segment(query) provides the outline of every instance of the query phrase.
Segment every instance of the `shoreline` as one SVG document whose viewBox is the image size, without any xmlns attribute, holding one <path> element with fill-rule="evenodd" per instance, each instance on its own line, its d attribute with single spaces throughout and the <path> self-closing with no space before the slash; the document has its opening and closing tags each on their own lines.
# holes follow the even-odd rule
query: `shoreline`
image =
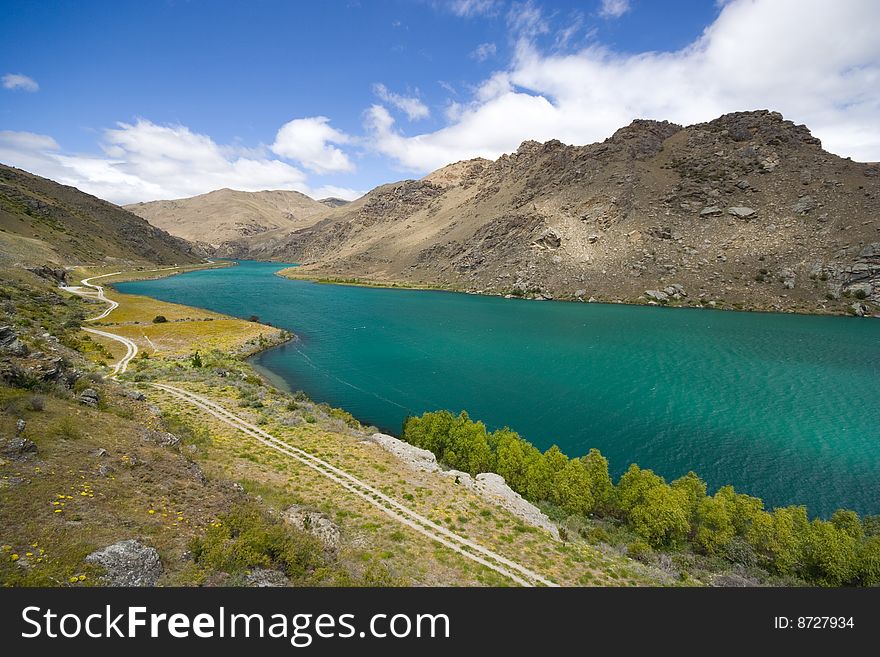
<svg viewBox="0 0 880 657">
<path fill-rule="evenodd" d="M 260 364 L 254 362 L 255 357 L 272 349 L 282 346 L 298 338 L 295 333 L 274 325 L 270 327 L 289 334 L 286 339 L 268 342 L 260 345 L 255 345 L 253 350 L 243 350 L 234 355 L 246 364 L 269 385 L 282 392 L 291 394 L 297 391 L 281 375 Z M 367 419 L 353 415 L 363 426 L 373 426 L 380 432 L 389 434 L 394 437 L 399 439 L 402 434 L 401 428 L 382 427 L 374 424 Z M 690 306 L 674 306 L 693 310 L 713 308 L 698 308 Z M 809 315 L 806 313 L 788 313 L 768 312 L 766 314 L 794 314 Z M 298 277 L 290 280 L 307 280 L 311 282 L 317 282 L 305 277 Z M 291 277 L 280 275 L 283 270 L 279 270 L 273 274 L 286 279 Z M 436 291 L 455 293 L 460 291 L 454 290 L 441 290 Z M 332 283 L 325 280 L 325 284 L 334 284 L 349 285 L 349 283 Z M 645 304 L 611 304 L 615 305 L 647 305 Z M 238 263 L 232 262 L 230 266 L 234 266 Z M 759 313 L 765 311 L 750 311 Z M 323 403 L 319 400 L 314 403 Z M 407 289 L 399 287 L 394 289 Z M 385 287 L 378 285 L 374 287 Z M 834 316 L 829 314 L 823 316 Z"/>
<path fill-rule="evenodd" d="M 264 352 L 291 342 L 297 338 L 295 333 L 286 329 L 261 322 L 253 322 L 262 326 L 273 329 L 278 333 L 275 339 L 269 339 L 253 344 L 246 343 L 231 355 L 245 362 L 259 374 L 282 392 L 291 392 L 289 386 L 279 385 L 284 383 L 282 379 L 273 373 L 269 374 L 269 369 L 256 365 L 250 362 L 254 357 Z M 199 265 L 139 271 L 135 270 L 123 272 L 109 277 L 110 281 L 104 284 L 119 293 L 113 286 L 118 283 L 147 280 L 157 280 L 196 271 L 228 268 L 238 266 L 238 262 L 234 260 L 222 260 L 218 261 L 210 261 L 204 265 Z M 195 310 L 209 310 L 200 307 L 183 304 L 174 304 L 182 307 Z M 230 319 L 246 320 L 222 313 L 215 313 Z M 141 296 L 156 301 L 162 301 L 145 295 Z M 116 326 L 126 326 L 126 322 L 116 324 Z M 139 273 L 150 274 L 146 276 L 138 276 Z"/>
<path fill-rule="evenodd" d="M 791 309 L 779 310 L 756 306 L 752 307 L 737 307 L 733 304 L 720 302 L 715 304 L 661 303 L 649 301 L 595 298 L 590 299 L 565 297 L 539 298 L 451 287 L 445 287 L 439 284 L 423 284 L 398 281 L 377 281 L 368 279 L 333 277 L 297 276 L 291 272 L 297 267 L 288 267 L 275 272 L 274 275 L 288 280 L 305 281 L 316 284 L 379 289 L 442 292 L 464 294 L 475 296 L 495 297 L 516 301 L 544 301 L 570 303 L 635 306 L 675 309 L 685 309 L 777 315 L 789 315 L 827 317 L 849 317 L 859 319 L 880 319 L 880 312 L 861 316 L 845 311 L 811 311 Z"/>
</svg>

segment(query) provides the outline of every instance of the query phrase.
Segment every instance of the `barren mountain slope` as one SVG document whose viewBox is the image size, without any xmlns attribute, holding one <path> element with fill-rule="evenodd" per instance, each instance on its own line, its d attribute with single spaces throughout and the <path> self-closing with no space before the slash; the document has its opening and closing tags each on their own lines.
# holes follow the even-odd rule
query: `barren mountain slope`
<svg viewBox="0 0 880 657">
<path fill-rule="evenodd" d="M 305 263 L 298 275 L 441 284 L 475 291 L 529 296 L 715 305 L 783 310 L 872 312 L 871 302 L 880 304 L 880 179 L 878 166 L 853 162 L 825 152 L 806 127 L 785 120 L 776 112 L 761 111 L 728 114 L 713 121 L 684 128 L 667 122 L 636 120 L 603 142 L 587 146 L 526 142 L 516 151 L 493 162 L 480 159 L 453 164 L 423 178 L 386 185 L 339 209 L 314 225 L 260 244 L 258 256 Z"/>
<path fill-rule="evenodd" d="M 163 200 L 129 205 L 125 208 L 148 220 L 151 224 L 190 241 L 205 243 L 215 248 L 226 242 L 276 229 L 296 230 L 310 225 L 315 217 L 328 211 L 327 205 L 298 192 L 285 190 L 246 192 L 227 189 L 222 189 L 194 197 L 174 200 Z"/>
<path fill-rule="evenodd" d="M 190 244 L 151 225 L 141 218 L 113 204 L 82 192 L 74 187 L 66 186 L 15 168 L 0 165 L 0 265 L 137 263 L 184 264 L 200 261 Z"/>
</svg>

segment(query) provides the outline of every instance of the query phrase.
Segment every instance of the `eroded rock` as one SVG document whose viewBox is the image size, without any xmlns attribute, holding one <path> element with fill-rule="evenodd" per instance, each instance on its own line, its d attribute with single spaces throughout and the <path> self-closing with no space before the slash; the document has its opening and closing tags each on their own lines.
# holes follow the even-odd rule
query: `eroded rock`
<svg viewBox="0 0 880 657">
<path fill-rule="evenodd" d="M 136 587 L 155 586 L 162 574 L 163 570 L 159 554 L 155 548 L 145 546 L 136 540 L 128 539 L 116 543 L 91 553 L 84 559 L 88 563 L 95 564 L 104 568 L 103 579 L 104 584 L 115 587 Z"/>
</svg>

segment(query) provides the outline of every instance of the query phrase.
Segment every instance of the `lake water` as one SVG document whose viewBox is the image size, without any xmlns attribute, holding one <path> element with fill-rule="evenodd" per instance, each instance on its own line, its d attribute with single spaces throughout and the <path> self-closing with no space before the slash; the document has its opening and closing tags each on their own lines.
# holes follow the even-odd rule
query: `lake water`
<svg viewBox="0 0 880 657">
<path fill-rule="evenodd" d="M 880 513 L 880 322 L 875 320 L 613 305 L 523 301 L 444 292 L 362 288 L 286 280 L 273 274 L 283 267 L 276 263 L 241 262 L 240 266 L 115 285 L 119 290 L 244 317 L 255 316 L 296 333 L 297 341 L 259 355 L 254 362 L 315 399 L 346 409 L 363 421 L 398 434 L 404 417 L 436 409 L 464 410 L 492 428 L 508 425 L 543 450 L 554 443 L 572 457 L 596 447 L 610 460 L 613 475 L 619 475 L 632 461 L 672 479 L 694 469 L 713 488 L 726 484 L 764 499 L 768 506 L 805 503 L 812 514 L 828 515 L 840 506 L 866 513 Z"/>
</svg>

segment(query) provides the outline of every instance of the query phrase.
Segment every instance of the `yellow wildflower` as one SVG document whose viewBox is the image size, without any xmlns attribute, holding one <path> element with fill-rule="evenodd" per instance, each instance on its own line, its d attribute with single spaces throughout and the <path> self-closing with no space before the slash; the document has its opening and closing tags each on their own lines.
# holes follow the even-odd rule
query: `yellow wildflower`
<svg viewBox="0 0 880 657">
<path fill-rule="evenodd" d="M 72 576 L 69 578 L 69 582 L 72 583 L 76 583 L 79 581 L 77 576 Z"/>
<path fill-rule="evenodd" d="M 61 513 L 62 511 L 63 510 L 59 508 L 54 510 L 54 513 Z"/>
<path fill-rule="evenodd" d="M 79 581 L 83 581 L 86 579 L 86 575 L 82 574 L 83 575 L 79 575 L 78 578 Z"/>
<path fill-rule="evenodd" d="M 19 555 L 15 553 L 14 552 L 11 556 L 11 560 L 14 562 L 19 560 Z"/>
<path fill-rule="evenodd" d="M 148 512 L 148 514 L 153 515 L 156 513 L 154 509 L 150 509 Z"/>
</svg>

